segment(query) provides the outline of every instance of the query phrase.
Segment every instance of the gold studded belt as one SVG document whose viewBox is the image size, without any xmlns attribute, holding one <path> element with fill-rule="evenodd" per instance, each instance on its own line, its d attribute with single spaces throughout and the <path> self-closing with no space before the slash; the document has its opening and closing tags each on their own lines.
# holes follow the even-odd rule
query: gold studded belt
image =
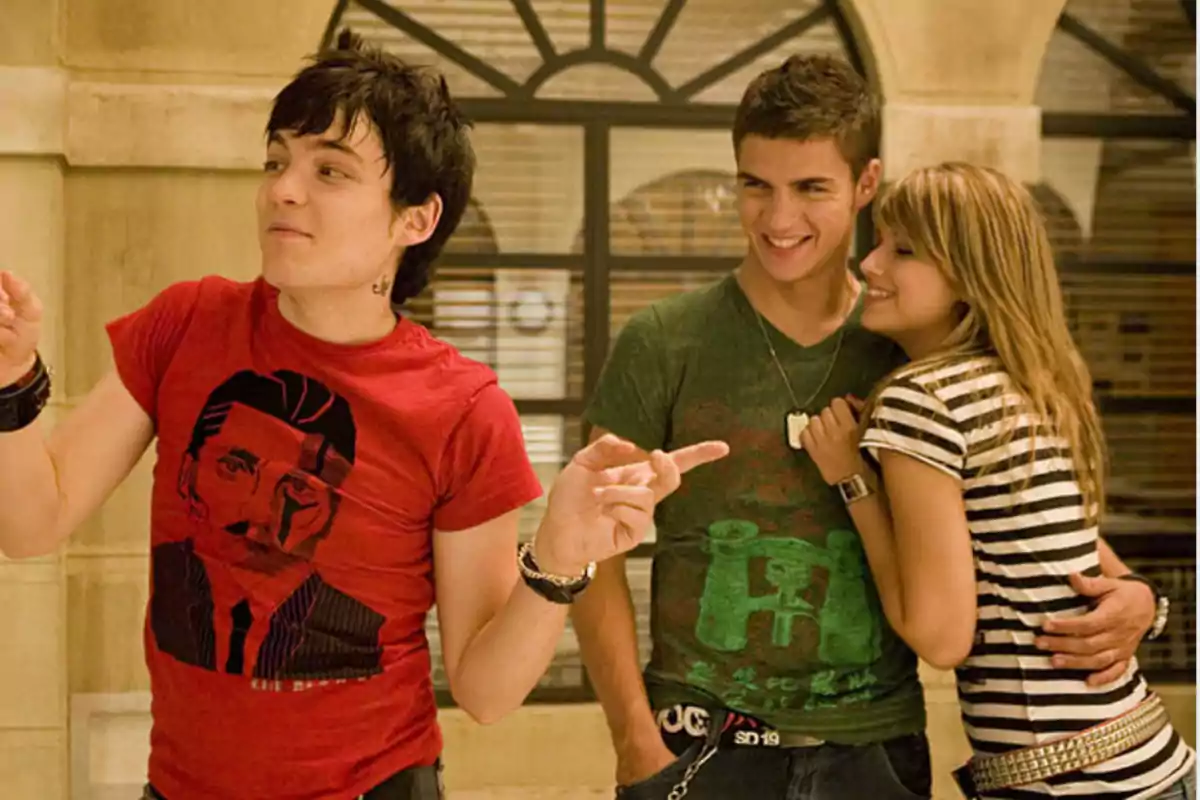
<svg viewBox="0 0 1200 800">
<path fill-rule="evenodd" d="M 977 756 L 953 774 L 966 798 L 976 798 L 989 791 L 1032 783 L 1100 764 L 1149 740 L 1168 724 L 1168 715 L 1159 697 L 1152 694 L 1138 706 L 1122 715 L 1064 739 L 996 755 Z"/>
</svg>

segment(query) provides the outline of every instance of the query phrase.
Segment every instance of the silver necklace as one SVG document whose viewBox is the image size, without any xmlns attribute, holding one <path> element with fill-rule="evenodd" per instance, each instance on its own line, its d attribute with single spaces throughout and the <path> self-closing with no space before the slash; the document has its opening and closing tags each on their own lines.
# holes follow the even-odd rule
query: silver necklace
<svg viewBox="0 0 1200 800">
<path fill-rule="evenodd" d="M 802 451 L 801 436 L 812 420 L 804 410 L 822 391 L 830 379 L 842 346 L 846 327 L 846 319 L 840 326 L 835 347 L 825 374 L 821 382 L 803 404 L 799 402 L 791 383 L 777 355 L 766 328 L 762 315 L 752 306 L 756 319 L 772 360 L 786 388 L 792 403 L 792 409 L 785 414 L 784 424 L 785 440 L 788 446 L 795 451 Z M 850 297 L 852 304 L 854 295 Z"/>
</svg>

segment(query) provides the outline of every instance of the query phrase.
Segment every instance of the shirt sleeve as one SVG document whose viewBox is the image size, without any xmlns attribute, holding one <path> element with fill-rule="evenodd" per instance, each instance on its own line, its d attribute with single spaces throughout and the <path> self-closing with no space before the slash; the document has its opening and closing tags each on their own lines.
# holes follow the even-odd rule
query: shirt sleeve
<svg viewBox="0 0 1200 800">
<path fill-rule="evenodd" d="M 585 412 L 586 421 L 632 442 L 647 451 L 666 446 L 672 401 L 663 327 L 655 309 L 651 307 L 640 311 L 630 318 L 618 336 Z"/>
<path fill-rule="evenodd" d="M 157 395 L 162 380 L 177 350 L 194 311 L 199 292 L 199 282 L 185 282 L 172 285 L 154 297 L 148 304 L 137 310 L 110 322 L 106 327 L 111 342 L 116 370 L 124 385 L 157 426 Z"/>
<path fill-rule="evenodd" d="M 879 450 L 890 450 L 910 456 L 960 480 L 964 477 L 967 448 L 965 437 L 945 404 L 925 387 L 908 380 L 899 380 L 888 385 L 880 393 L 859 446 L 876 462 Z"/>
<path fill-rule="evenodd" d="M 450 435 L 439 468 L 440 499 L 433 515 L 435 529 L 443 531 L 462 530 L 480 525 L 513 510 L 520 508 L 541 496 L 542 487 L 527 454 L 519 416 L 511 399 L 494 381 L 478 392 L 466 413 Z"/>
</svg>

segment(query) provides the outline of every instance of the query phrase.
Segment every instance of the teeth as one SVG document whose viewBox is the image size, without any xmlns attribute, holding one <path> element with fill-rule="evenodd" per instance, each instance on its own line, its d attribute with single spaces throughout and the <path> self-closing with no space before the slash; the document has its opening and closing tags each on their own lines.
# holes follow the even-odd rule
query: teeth
<svg viewBox="0 0 1200 800">
<path fill-rule="evenodd" d="M 789 248 L 794 247 L 800 243 L 806 237 L 797 237 L 786 239 L 780 239 L 768 236 L 765 238 L 772 246 L 780 248 Z"/>
<path fill-rule="evenodd" d="M 867 288 L 867 295 L 876 298 L 888 298 L 894 295 L 892 294 L 894 293 L 875 288 Z"/>
</svg>

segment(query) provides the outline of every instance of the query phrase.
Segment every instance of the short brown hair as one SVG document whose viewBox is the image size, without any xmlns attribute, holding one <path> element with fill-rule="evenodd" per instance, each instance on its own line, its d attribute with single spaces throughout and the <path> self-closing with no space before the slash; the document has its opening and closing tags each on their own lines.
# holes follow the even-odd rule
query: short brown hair
<svg viewBox="0 0 1200 800">
<path fill-rule="evenodd" d="M 879 155 L 881 133 L 879 102 L 863 77 L 846 61 L 826 55 L 797 55 L 789 58 L 780 66 L 763 72 L 754 79 L 747 88 L 737 110 L 733 131 L 735 154 L 746 135 L 756 135 L 771 139 L 793 139 L 802 141 L 826 137 L 834 139 L 856 178 L 873 158 Z"/>
</svg>

